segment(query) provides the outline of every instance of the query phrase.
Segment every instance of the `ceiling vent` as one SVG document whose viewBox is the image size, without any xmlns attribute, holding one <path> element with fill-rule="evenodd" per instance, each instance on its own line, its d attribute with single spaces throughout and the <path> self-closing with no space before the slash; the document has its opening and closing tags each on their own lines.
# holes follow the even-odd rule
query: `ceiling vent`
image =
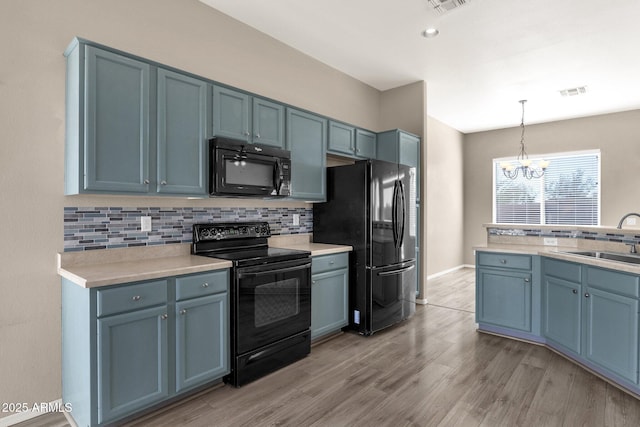
<svg viewBox="0 0 640 427">
<path fill-rule="evenodd" d="M 429 5 L 439 14 L 442 15 L 467 4 L 472 0 L 428 0 Z"/>
<path fill-rule="evenodd" d="M 586 86 L 582 86 L 580 87 L 570 88 L 562 90 L 559 91 L 562 97 L 568 97 L 581 95 L 586 94 L 586 90 L 587 88 Z"/>
</svg>

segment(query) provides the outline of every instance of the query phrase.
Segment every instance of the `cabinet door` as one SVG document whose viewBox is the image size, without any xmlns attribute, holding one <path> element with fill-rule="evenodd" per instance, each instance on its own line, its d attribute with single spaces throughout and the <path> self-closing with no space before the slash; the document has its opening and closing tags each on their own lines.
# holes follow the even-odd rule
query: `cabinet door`
<svg viewBox="0 0 640 427">
<path fill-rule="evenodd" d="M 158 69 L 157 127 L 157 159 L 158 163 L 157 176 L 157 192 L 164 193 L 206 195 L 206 149 L 207 127 L 207 83 L 193 78 L 163 69 Z"/>
<path fill-rule="evenodd" d="M 355 135 L 353 127 L 341 123 L 330 121 L 329 124 L 329 135 L 327 151 L 341 155 L 353 156 L 355 148 L 354 143 Z"/>
<path fill-rule="evenodd" d="M 220 377 L 229 372 L 228 293 L 223 293 L 176 303 L 176 391 L 178 392 Z"/>
<path fill-rule="evenodd" d="M 326 160 L 327 130 L 327 119 L 293 109 L 287 109 L 287 147 L 291 152 L 291 175 L 292 197 L 309 201 L 322 201 L 326 199 L 326 172 L 325 168 Z"/>
<path fill-rule="evenodd" d="M 415 177 L 416 181 L 416 190 L 417 198 L 419 201 L 420 189 L 420 138 L 413 135 L 402 132 L 399 132 L 398 137 L 399 163 L 414 167 L 416 168 L 416 173 Z"/>
<path fill-rule="evenodd" d="M 581 307 L 581 285 L 548 276 L 545 276 L 543 286 L 543 329 L 545 337 L 573 352 L 578 355 L 581 350 L 581 324 L 582 320 Z"/>
<path fill-rule="evenodd" d="M 355 153 L 356 157 L 363 158 L 367 158 L 376 159 L 376 134 L 361 129 L 357 129 L 355 139 Z"/>
<path fill-rule="evenodd" d="M 84 190 L 146 193 L 149 187 L 149 65 L 123 56 L 92 47 L 86 47 L 85 117 Z"/>
<path fill-rule="evenodd" d="M 258 98 L 253 98 L 252 104 L 253 108 L 252 121 L 253 127 L 252 131 L 253 137 L 253 142 L 273 146 L 284 149 L 285 145 L 285 110 L 283 105 Z"/>
<path fill-rule="evenodd" d="M 102 423 L 127 415 L 168 397 L 168 383 L 167 310 L 166 305 L 98 319 L 98 358 L 97 362 L 98 384 L 98 422 Z"/>
<path fill-rule="evenodd" d="M 586 351 L 585 356 L 591 361 L 634 383 L 638 383 L 638 311 L 639 307 L 637 299 L 622 296 L 592 288 L 587 288 L 584 299 L 586 303 Z"/>
<path fill-rule="evenodd" d="M 337 331 L 348 324 L 348 269 L 341 269 L 318 274 L 312 275 L 312 299 L 311 338 L 313 339 L 331 332 Z"/>
<path fill-rule="evenodd" d="M 251 136 L 249 129 L 249 105 L 250 99 L 248 95 L 243 93 L 217 86 L 213 87 L 213 131 L 215 135 L 242 140 L 249 141 Z"/>
<path fill-rule="evenodd" d="M 479 268 L 477 275 L 477 323 L 486 323 L 526 331 L 531 331 L 531 277 L 530 273 L 513 272 L 505 270 Z"/>
</svg>

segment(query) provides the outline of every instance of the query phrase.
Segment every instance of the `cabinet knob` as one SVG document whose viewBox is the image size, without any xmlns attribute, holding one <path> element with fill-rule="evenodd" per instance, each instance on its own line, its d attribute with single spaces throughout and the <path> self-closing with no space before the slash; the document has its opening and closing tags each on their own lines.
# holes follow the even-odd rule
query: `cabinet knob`
<svg viewBox="0 0 640 427">
<path fill-rule="evenodd" d="M 149 179 L 146 179 L 142 182 L 145 184 L 149 184 L 150 183 Z"/>
<path fill-rule="evenodd" d="M 259 139 L 260 138 L 260 134 L 258 132 L 255 136 L 257 136 L 255 137 Z"/>
<path fill-rule="evenodd" d="M 135 296 L 133 296 L 132 299 L 133 301 L 137 301 L 141 300 L 141 296 L 137 295 Z"/>
<path fill-rule="evenodd" d="M 312 280 L 312 284 L 316 284 L 316 281 L 314 280 Z"/>
<path fill-rule="evenodd" d="M 247 131 L 245 131 L 244 134 L 246 136 L 250 136 L 250 133 Z"/>
<path fill-rule="evenodd" d="M 506 264 L 507 262 L 507 260 L 505 259 L 501 259 L 500 262 L 502 264 Z"/>
<path fill-rule="evenodd" d="M 209 286 L 209 284 L 205 282 L 205 283 L 202 284 L 203 289 L 204 288 L 208 288 Z"/>
<path fill-rule="evenodd" d="M 589 293 L 585 293 L 584 297 L 585 296 L 587 298 L 591 297 L 590 296 L 590 294 Z"/>
<path fill-rule="evenodd" d="M 163 182 L 162 180 L 160 184 L 163 185 L 167 185 L 167 183 L 164 179 Z"/>
<path fill-rule="evenodd" d="M 524 281 L 525 283 L 529 283 L 530 279 L 529 278 L 525 278 Z"/>
<path fill-rule="evenodd" d="M 328 262 L 330 263 L 328 264 L 332 265 L 336 262 L 333 260 L 332 260 Z"/>
<path fill-rule="evenodd" d="M 167 314 L 163 314 L 162 316 L 161 314 L 161 319 L 164 320 L 165 320 L 169 317 L 168 316 Z"/>
<path fill-rule="evenodd" d="M 181 309 L 179 313 L 182 315 L 185 315 L 187 312 L 187 310 L 185 309 Z"/>
<path fill-rule="evenodd" d="M 575 289 L 573 289 L 572 292 L 573 294 L 577 294 L 579 292 Z"/>
</svg>

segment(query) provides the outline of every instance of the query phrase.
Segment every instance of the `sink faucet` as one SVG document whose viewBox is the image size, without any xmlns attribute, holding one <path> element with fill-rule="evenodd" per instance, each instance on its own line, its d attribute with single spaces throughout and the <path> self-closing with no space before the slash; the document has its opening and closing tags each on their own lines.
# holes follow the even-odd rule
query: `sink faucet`
<svg viewBox="0 0 640 427">
<path fill-rule="evenodd" d="M 631 216 L 636 216 L 640 218 L 640 214 L 636 213 L 629 213 L 625 215 L 622 218 L 619 222 L 617 226 L 618 229 L 621 229 L 624 221 L 627 218 Z"/>
</svg>

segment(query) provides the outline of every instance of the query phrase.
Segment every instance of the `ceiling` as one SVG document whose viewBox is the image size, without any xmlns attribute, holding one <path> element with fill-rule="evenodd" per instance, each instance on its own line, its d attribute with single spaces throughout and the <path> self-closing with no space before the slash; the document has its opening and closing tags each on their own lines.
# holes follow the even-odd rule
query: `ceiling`
<svg viewBox="0 0 640 427">
<path fill-rule="evenodd" d="M 525 123 L 530 124 L 640 108 L 640 0 L 466 0 L 466 4 L 443 14 L 437 13 L 427 0 L 200 0 L 206 4 L 290 46 L 379 90 L 385 90 L 422 80 L 427 81 L 427 111 L 429 115 L 464 133 L 519 125 L 521 117 L 520 99 L 526 99 Z M 586 86 L 586 93 L 578 96 L 561 97 L 560 90 Z M 441 31 L 437 37 L 428 39 L 421 36 L 422 31 L 433 24 Z"/>
</svg>

